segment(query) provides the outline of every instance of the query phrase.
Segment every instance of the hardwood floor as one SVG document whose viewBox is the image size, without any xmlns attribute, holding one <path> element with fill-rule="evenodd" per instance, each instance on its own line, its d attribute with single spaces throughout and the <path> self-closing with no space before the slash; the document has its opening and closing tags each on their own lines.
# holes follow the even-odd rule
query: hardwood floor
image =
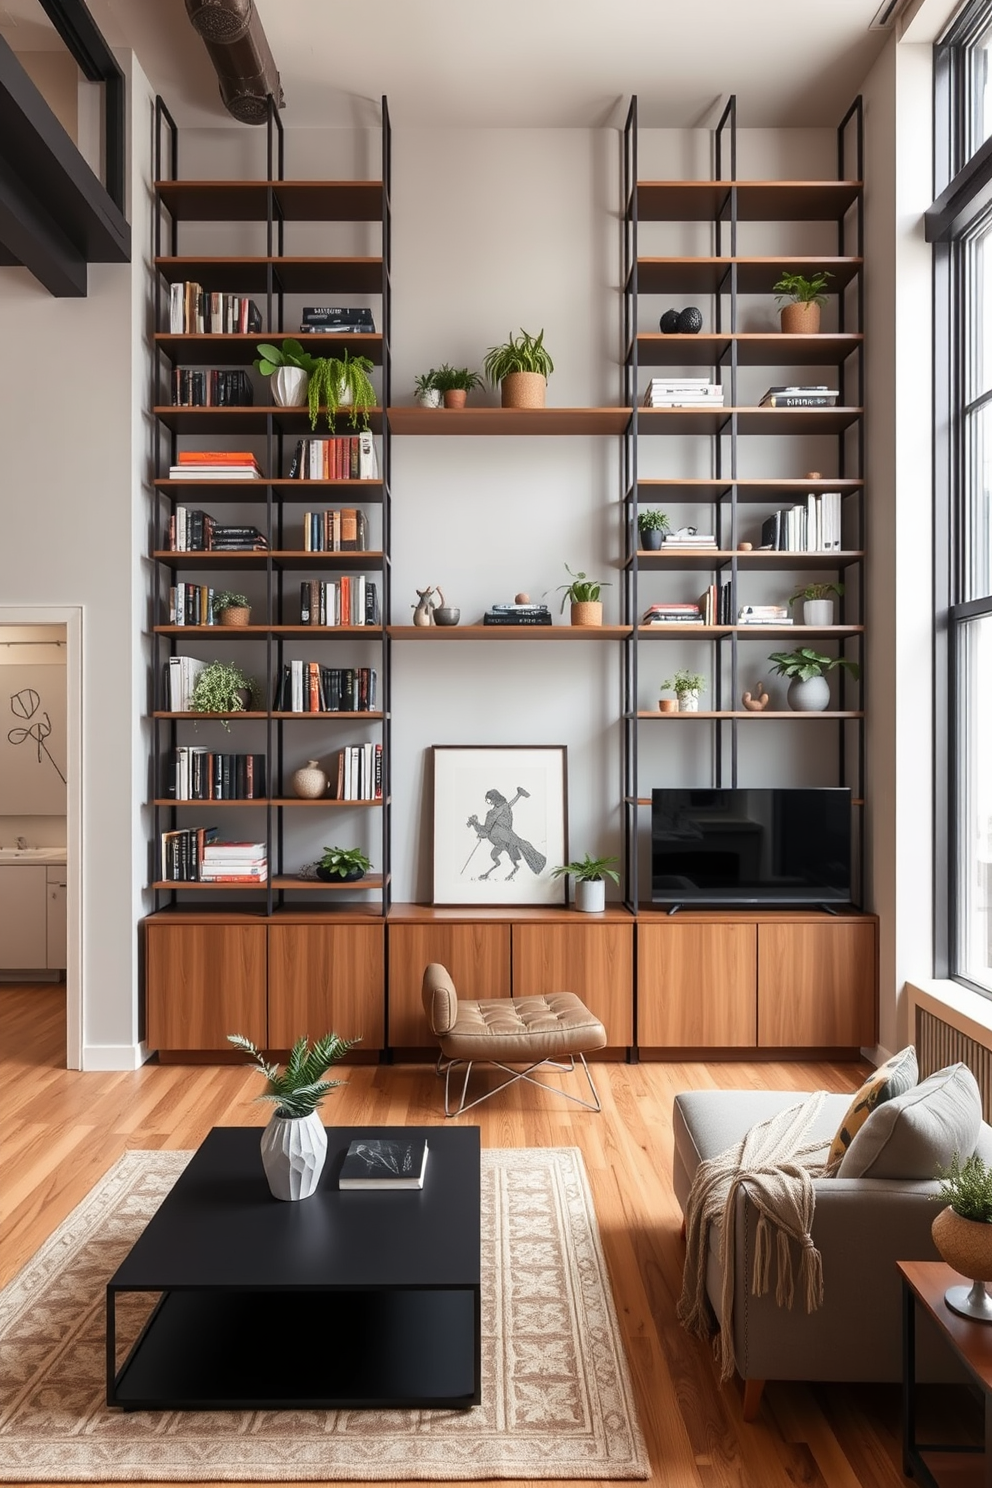
<svg viewBox="0 0 992 1488">
<path fill-rule="evenodd" d="M 867 1069 L 861 1064 L 738 1062 L 722 1064 L 658 1063 L 593 1065 L 604 1113 L 598 1117 L 520 1084 L 466 1118 L 479 1123 L 484 1146 L 580 1146 L 588 1171 L 652 1466 L 651 1484 L 675 1488 L 902 1488 L 898 1387 L 768 1385 L 757 1421 L 742 1423 L 740 1385 L 720 1386 L 709 1348 L 688 1337 L 674 1319 L 684 1251 L 679 1236 L 680 1214 L 670 1182 L 672 1096 L 686 1088 L 856 1089 Z M 260 1081 L 247 1067 L 153 1065 L 128 1073 L 84 1074 L 64 1070 L 64 993 L 45 985 L 0 987 L 0 1130 L 3 1134 L 0 1217 L 0 1282 L 5 1284 L 122 1152 L 130 1148 L 194 1148 L 214 1124 L 265 1124 L 268 1108 L 253 1103 Z M 326 1119 L 343 1123 L 441 1123 L 440 1088 L 431 1067 L 355 1065 L 347 1067 L 347 1084 L 327 1098 Z"/>
</svg>

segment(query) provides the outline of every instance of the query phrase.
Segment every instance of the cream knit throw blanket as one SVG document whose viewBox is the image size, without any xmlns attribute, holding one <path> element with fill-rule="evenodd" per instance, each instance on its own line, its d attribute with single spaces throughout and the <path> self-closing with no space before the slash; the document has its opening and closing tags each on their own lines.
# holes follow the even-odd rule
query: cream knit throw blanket
<svg viewBox="0 0 992 1488">
<path fill-rule="evenodd" d="M 709 1337 L 717 1325 L 705 1291 L 710 1226 L 721 1225 L 720 1260 L 722 1271 L 721 1321 L 714 1349 L 721 1361 L 721 1379 L 729 1379 L 734 1371 L 733 1319 L 736 1198 L 741 1184 L 747 1183 L 748 1195 L 759 1211 L 751 1292 L 760 1296 L 769 1290 L 773 1229 L 777 1256 L 776 1303 L 792 1308 L 794 1284 L 790 1239 L 801 1248 L 800 1280 L 808 1313 L 822 1303 L 822 1264 L 810 1234 L 815 1204 L 812 1178 L 824 1172 L 825 1140 L 810 1142 L 809 1134 L 827 1094 L 821 1091 L 752 1128 L 739 1143 L 699 1165 L 686 1205 L 686 1254 L 678 1316 L 686 1329 L 700 1337 Z"/>
</svg>

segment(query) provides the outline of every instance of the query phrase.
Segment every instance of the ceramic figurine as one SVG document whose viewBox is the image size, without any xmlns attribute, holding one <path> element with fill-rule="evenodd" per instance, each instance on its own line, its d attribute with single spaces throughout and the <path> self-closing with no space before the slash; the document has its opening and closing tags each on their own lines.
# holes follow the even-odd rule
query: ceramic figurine
<svg viewBox="0 0 992 1488">
<path fill-rule="evenodd" d="M 422 591 L 418 589 L 418 602 L 414 607 L 413 622 L 414 626 L 424 627 L 434 625 L 434 603 L 432 599 L 434 592 L 434 586 L 430 586 Z"/>
<path fill-rule="evenodd" d="M 761 684 L 758 684 L 755 690 L 756 696 L 752 696 L 751 692 L 744 692 L 742 699 L 743 706 L 746 710 L 754 712 L 764 711 L 769 702 L 769 695 L 762 688 Z"/>
<path fill-rule="evenodd" d="M 678 316 L 677 330 L 681 334 L 697 334 L 702 330 L 703 318 L 699 309 L 693 305 L 684 309 Z"/>
<path fill-rule="evenodd" d="M 661 315 L 659 324 L 661 332 L 665 334 L 673 334 L 677 332 L 679 328 L 679 311 L 671 309 Z"/>
</svg>

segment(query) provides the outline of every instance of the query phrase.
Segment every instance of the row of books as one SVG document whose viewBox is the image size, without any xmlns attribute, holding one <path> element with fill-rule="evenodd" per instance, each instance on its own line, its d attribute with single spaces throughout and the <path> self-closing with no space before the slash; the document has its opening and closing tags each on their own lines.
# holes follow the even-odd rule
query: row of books
<svg viewBox="0 0 992 1488">
<path fill-rule="evenodd" d="M 650 605 L 642 617 L 642 624 L 655 625 L 733 625 L 731 583 L 727 582 L 710 585 L 699 598 L 698 603 L 684 602 L 660 602 Z M 789 626 L 793 624 L 793 618 L 785 606 L 771 604 L 767 605 L 744 605 L 739 608 L 736 622 L 738 626 Z"/>
<path fill-rule="evenodd" d="M 178 801 L 195 800 L 249 800 L 266 798 L 266 755 L 251 753 L 217 753 L 200 746 L 176 746 L 170 766 L 168 794 Z"/>
<path fill-rule="evenodd" d="M 362 712 L 375 711 L 377 707 L 377 674 L 375 668 L 331 668 L 315 661 L 295 659 L 284 663 L 276 688 L 273 704 L 273 712 L 315 713 L 324 712 Z"/>
<path fill-rule="evenodd" d="M 370 334 L 376 332 L 372 310 L 367 307 L 340 307 L 304 306 L 301 316 L 300 331 L 310 333 L 347 334 Z"/>
<path fill-rule="evenodd" d="M 197 480 L 221 479 L 226 480 L 239 479 L 256 480 L 261 478 L 261 470 L 253 453 L 246 451 L 180 451 L 169 473 L 172 480 L 188 479 Z"/>
<path fill-rule="evenodd" d="M 217 592 L 214 588 L 181 581 L 170 587 L 167 623 L 176 626 L 215 626 L 217 622 L 214 611 L 214 602 Z"/>
<path fill-rule="evenodd" d="M 175 334 L 223 333 L 260 333 L 262 328 L 261 314 L 255 302 L 248 297 L 216 292 L 205 292 L 202 286 L 194 281 L 178 281 L 170 285 L 169 316 L 169 332 Z"/>
<path fill-rule="evenodd" d="M 260 843 L 220 841 L 217 827 L 199 827 L 166 831 L 160 834 L 160 866 L 162 879 L 169 882 L 265 882 L 268 876 L 266 844 Z"/>
<path fill-rule="evenodd" d="M 381 626 L 381 616 L 376 583 L 362 575 L 343 575 L 340 579 L 326 582 L 305 580 L 301 582 L 300 618 L 302 624 L 321 626 Z"/>
<path fill-rule="evenodd" d="M 343 746 L 338 755 L 335 798 L 339 800 L 378 800 L 382 798 L 382 743 L 367 742 L 362 744 Z"/>
<path fill-rule="evenodd" d="M 842 509 L 841 492 L 824 492 L 819 495 L 810 493 L 803 504 L 776 511 L 761 524 L 761 548 L 774 551 L 807 552 L 840 551 L 842 544 L 841 517 Z"/>
<path fill-rule="evenodd" d="M 170 551 L 180 552 L 231 551 L 263 551 L 268 549 L 268 539 L 255 525 L 218 523 L 214 517 L 200 509 L 180 507 L 170 516 L 167 533 L 167 546 Z"/>
<path fill-rule="evenodd" d="M 378 479 L 379 467 L 376 446 L 372 432 L 365 431 L 356 434 L 317 438 L 304 438 L 297 441 L 289 472 L 289 479 L 351 480 L 356 479 Z"/>
<path fill-rule="evenodd" d="M 303 513 L 303 542 L 305 552 L 368 551 L 368 518 L 361 508 L 345 508 Z"/>
<path fill-rule="evenodd" d="M 644 399 L 645 406 L 653 408 L 694 406 L 723 407 L 724 391 L 722 385 L 707 378 L 675 378 L 669 379 L 656 377 L 649 380 Z"/>
<path fill-rule="evenodd" d="M 828 388 L 827 385 L 777 385 L 769 387 L 760 400 L 760 407 L 787 408 L 806 408 L 835 407 L 839 394 L 838 390 Z"/>
<path fill-rule="evenodd" d="M 252 406 L 254 393 L 250 377 L 246 371 L 175 367 L 172 374 L 171 389 L 172 405 L 179 407 L 199 407 Z"/>
<path fill-rule="evenodd" d="M 492 605 L 483 618 L 483 625 L 521 626 L 528 625 L 551 625 L 553 621 L 549 608 L 543 604 L 533 604 L 504 603 Z"/>
</svg>

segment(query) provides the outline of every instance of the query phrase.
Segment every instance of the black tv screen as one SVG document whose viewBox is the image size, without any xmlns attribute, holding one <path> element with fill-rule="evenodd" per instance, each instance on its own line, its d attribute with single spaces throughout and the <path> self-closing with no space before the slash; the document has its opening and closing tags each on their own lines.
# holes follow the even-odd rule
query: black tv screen
<svg viewBox="0 0 992 1488">
<path fill-rule="evenodd" d="M 851 791 L 846 788 L 745 788 L 700 790 L 656 788 L 652 792 L 651 834 L 652 903 L 673 907 L 683 905 L 735 906 L 766 905 L 788 906 L 847 905 L 851 903 Z"/>
</svg>

